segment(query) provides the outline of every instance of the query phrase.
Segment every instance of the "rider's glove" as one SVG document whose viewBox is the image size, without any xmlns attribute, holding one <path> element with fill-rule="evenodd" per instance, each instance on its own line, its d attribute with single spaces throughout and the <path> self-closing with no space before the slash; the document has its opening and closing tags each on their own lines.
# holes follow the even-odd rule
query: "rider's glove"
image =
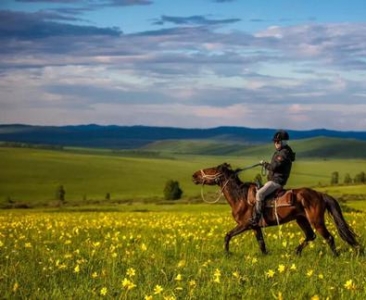
<svg viewBox="0 0 366 300">
<path fill-rule="evenodd" d="M 263 160 L 262 159 L 259 163 L 261 164 L 259 165 L 263 165 L 267 164 L 267 162 Z"/>
</svg>

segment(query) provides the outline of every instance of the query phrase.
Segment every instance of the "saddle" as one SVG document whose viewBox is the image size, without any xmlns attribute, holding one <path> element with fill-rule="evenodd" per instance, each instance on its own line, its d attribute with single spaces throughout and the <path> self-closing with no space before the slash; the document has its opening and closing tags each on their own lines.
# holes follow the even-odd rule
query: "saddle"
<svg viewBox="0 0 366 300">
<path fill-rule="evenodd" d="M 295 202 L 295 196 L 292 189 L 288 190 L 284 189 L 282 187 L 265 197 L 264 202 L 263 214 L 260 220 L 261 226 L 263 227 L 280 223 L 282 218 L 278 212 L 278 208 L 285 207 L 289 207 L 294 206 Z M 254 192 L 251 199 L 249 202 L 253 207 L 253 211 L 256 203 L 255 197 L 255 193 Z"/>
<path fill-rule="evenodd" d="M 289 206 L 293 206 L 294 204 L 294 197 L 293 192 L 292 190 L 288 190 L 281 188 L 279 188 L 265 198 L 265 207 L 268 208 L 272 208 L 276 207 L 276 208 L 280 207 Z"/>
</svg>

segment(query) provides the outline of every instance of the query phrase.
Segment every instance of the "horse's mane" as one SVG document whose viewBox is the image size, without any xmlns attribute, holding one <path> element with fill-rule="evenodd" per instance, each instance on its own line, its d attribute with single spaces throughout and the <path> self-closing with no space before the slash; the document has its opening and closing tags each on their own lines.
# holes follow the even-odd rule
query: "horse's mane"
<svg viewBox="0 0 366 300">
<path fill-rule="evenodd" d="M 233 179 L 233 183 L 235 184 L 237 188 L 235 190 L 237 200 L 242 198 L 247 199 L 250 186 L 257 185 L 253 182 L 244 182 L 240 179 L 238 175 L 240 169 L 237 169 L 233 170 L 229 164 L 223 164 L 224 167 L 227 172 L 228 177 Z"/>
</svg>

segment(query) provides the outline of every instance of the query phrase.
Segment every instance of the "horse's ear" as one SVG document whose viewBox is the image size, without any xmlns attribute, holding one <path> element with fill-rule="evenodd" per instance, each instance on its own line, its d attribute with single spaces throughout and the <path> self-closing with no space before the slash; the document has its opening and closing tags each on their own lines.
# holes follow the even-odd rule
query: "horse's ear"
<svg viewBox="0 0 366 300">
<path fill-rule="evenodd" d="M 225 169 L 231 169 L 231 165 L 225 162 L 226 163 L 224 163 L 220 165 L 219 164 L 219 168 L 220 170 Z"/>
</svg>

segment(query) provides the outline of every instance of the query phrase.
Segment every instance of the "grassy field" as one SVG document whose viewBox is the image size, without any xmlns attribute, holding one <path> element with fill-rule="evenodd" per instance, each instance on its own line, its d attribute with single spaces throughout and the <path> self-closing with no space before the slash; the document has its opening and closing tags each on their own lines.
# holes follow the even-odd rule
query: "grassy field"
<svg viewBox="0 0 366 300">
<path fill-rule="evenodd" d="M 339 238 L 331 220 L 326 220 L 342 255 L 335 259 L 320 236 L 304 250 L 300 258 L 293 251 L 304 236 L 295 223 L 264 230 L 269 256 L 261 255 L 253 234 L 249 231 L 231 241 L 232 256 L 225 256 L 223 246 L 224 234 L 235 226 L 228 204 L 187 204 L 189 199 L 200 199 L 200 187 L 192 184 L 191 175 L 195 170 L 228 162 L 234 167 L 247 167 L 266 157 L 212 156 L 157 154 L 143 156 L 139 153 L 112 152 L 107 150 L 79 149 L 56 151 L 36 149 L 0 148 L 0 202 L 23 201 L 34 205 L 51 203 L 54 199 L 56 188 L 61 184 L 66 188 L 66 199 L 71 205 L 23 210 L 0 210 L 0 296 L 5 299 L 142 299 L 146 300 L 209 299 L 366 299 L 366 278 L 365 257 L 358 255 Z M 347 205 L 362 212 L 345 213 L 346 219 L 358 234 L 362 243 L 365 235 L 366 186 L 329 186 L 331 173 L 338 170 L 341 183 L 346 172 L 352 176 L 364 170 L 365 160 L 304 160 L 296 161 L 288 187 L 310 186 L 347 200 Z M 168 179 L 178 180 L 184 192 L 184 199 L 172 205 L 161 205 L 164 185 Z M 242 181 L 251 181 L 261 170 L 257 168 L 242 172 Z M 115 205 L 114 199 L 131 200 L 131 204 Z M 205 194 L 216 193 L 218 189 L 205 187 Z M 90 198 L 101 202 L 85 204 Z M 112 200 L 105 200 L 106 193 L 110 193 Z"/>
<path fill-rule="evenodd" d="M 123 152 L 113 152 L 106 150 L 89 150 L 75 149 L 67 151 L 57 151 L 34 149 L 12 148 L 0 148 L 0 201 L 15 201 L 37 203 L 47 203 L 55 199 L 55 193 L 58 186 L 63 185 L 66 191 L 66 200 L 75 203 L 82 203 L 88 200 L 96 200 L 103 201 L 109 192 L 112 200 L 151 200 L 162 199 L 164 186 L 167 180 L 173 179 L 179 181 L 185 199 L 200 197 L 200 187 L 193 185 L 191 179 L 193 172 L 199 169 L 218 165 L 224 162 L 229 162 L 234 167 L 246 167 L 258 162 L 259 157 L 198 156 L 183 155 L 144 157 L 140 155 L 132 156 Z M 332 172 L 339 171 L 341 183 L 345 174 L 349 173 L 352 177 L 364 170 L 365 160 L 304 160 L 297 160 L 293 167 L 292 176 L 289 181 L 287 187 L 320 186 L 329 184 Z M 366 195 L 366 185 L 353 187 L 338 187 L 329 189 L 339 195 L 346 193 L 351 195 L 357 188 L 357 193 Z M 261 171 L 258 167 L 241 173 L 242 181 L 251 181 Z M 207 192 L 212 192 L 218 189 L 207 187 Z"/>
<path fill-rule="evenodd" d="M 320 236 L 304 250 L 301 257 L 295 256 L 294 249 L 304 237 L 295 223 L 264 229 L 265 239 L 270 253 L 265 256 L 261 255 L 253 234 L 249 231 L 233 239 L 231 245 L 232 255 L 226 256 L 223 250 L 223 237 L 234 225 L 228 206 L 220 205 L 180 205 L 168 206 L 145 205 L 126 207 L 140 211 L 110 212 L 60 211 L 54 210 L 0 211 L 0 291 L 4 299 L 196 299 L 366 299 L 366 280 L 365 257 L 357 255 L 339 238 L 332 223 L 327 224 L 336 238 L 336 243 L 341 253 L 336 259 Z M 346 214 L 346 218 L 356 232 L 362 235 L 365 231 L 366 223 L 363 213 Z"/>
</svg>

